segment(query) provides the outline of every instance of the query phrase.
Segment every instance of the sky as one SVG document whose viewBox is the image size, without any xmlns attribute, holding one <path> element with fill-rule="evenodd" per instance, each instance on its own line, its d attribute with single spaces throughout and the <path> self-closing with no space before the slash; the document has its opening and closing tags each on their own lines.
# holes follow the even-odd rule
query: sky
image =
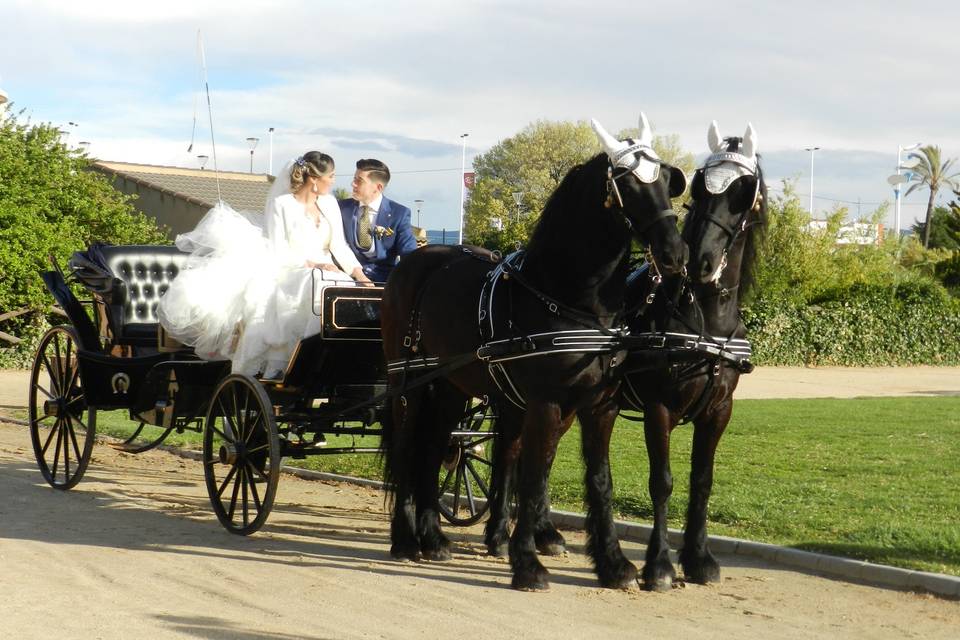
<svg viewBox="0 0 960 640">
<path fill-rule="evenodd" d="M 724 135 L 742 135 L 748 121 L 756 127 L 768 183 L 776 190 L 784 179 L 792 179 L 805 206 L 809 203 L 812 147 L 814 212 L 818 217 L 839 204 L 865 216 L 894 197 L 886 178 L 895 171 L 898 148 L 919 142 L 941 146 L 944 159 L 960 156 L 960 88 L 952 74 L 957 58 L 960 2 L 929 0 L 921 5 L 883 0 L 786 3 L 748 0 L 655 2 L 610 0 L 602 3 L 522 0 L 399 1 L 311 0 L 232 1 L 212 0 L 118 1 L 0 0 L 0 88 L 33 122 L 49 122 L 69 132 L 68 145 L 89 140 L 89 154 L 103 160 L 198 167 L 197 154 L 214 156 L 198 44 L 201 33 L 218 167 L 222 170 L 250 170 L 249 136 L 260 138 L 252 156 L 255 173 L 269 170 L 271 126 L 273 170 L 310 148 L 325 151 L 337 160 L 338 186 L 348 188 L 357 158 L 376 157 L 388 163 L 394 175 L 386 195 L 411 207 L 415 223 L 433 229 L 458 229 L 462 153 L 469 172 L 471 159 L 536 120 L 599 120 L 611 132 L 634 126 L 644 110 L 657 134 L 678 134 L 682 146 L 700 159 L 706 154 L 708 124 L 716 118 Z M 903 228 L 925 213 L 927 191 L 923 189 L 902 199 Z M 188 150 L 196 118 L 194 148 Z"/>
</svg>

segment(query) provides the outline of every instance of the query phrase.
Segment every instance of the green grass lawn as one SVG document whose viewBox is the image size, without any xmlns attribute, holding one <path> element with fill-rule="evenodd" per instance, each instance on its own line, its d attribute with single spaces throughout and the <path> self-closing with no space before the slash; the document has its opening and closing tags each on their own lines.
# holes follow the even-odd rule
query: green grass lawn
<svg viewBox="0 0 960 640">
<path fill-rule="evenodd" d="M 718 448 L 714 490 L 709 509 L 709 532 L 904 567 L 960 575 L 960 397 L 788 400 L 741 400 L 736 403 L 733 418 Z M 646 490 L 648 467 L 641 426 L 621 419 L 614 434 L 610 451 L 615 485 L 614 506 L 619 518 L 650 522 L 652 507 Z M 583 511 L 582 473 L 577 426 L 562 441 L 550 483 L 554 508 Z M 688 487 L 689 453 L 692 426 L 678 427 L 671 442 L 675 492 L 670 504 L 671 527 L 682 528 Z M 376 456 L 368 455 L 319 456 L 297 463 L 312 469 L 368 477 L 379 477 Z M 99 415 L 98 431 L 115 435 L 129 432 L 130 424 L 120 412 Z M 170 438 L 170 443 L 199 448 L 199 435 L 187 434 Z M 375 438 L 357 441 L 357 445 L 376 446 Z"/>
</svg>

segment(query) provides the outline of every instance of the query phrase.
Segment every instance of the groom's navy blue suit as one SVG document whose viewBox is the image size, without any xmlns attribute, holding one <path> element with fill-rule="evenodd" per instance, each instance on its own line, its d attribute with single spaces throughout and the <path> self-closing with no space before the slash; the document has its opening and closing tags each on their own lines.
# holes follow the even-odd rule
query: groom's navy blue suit
<svg viewBox="0 0 960 640">
<path fill-rule="evenodd" d="M 383 234 L 373 233 L 373 244 L 375 251 L 374 257 L 367 257 L 357 244 L 357 230 L 360 205 L 358 201 L 352 198 L 339 201 L 343 222 L 345 238 L 361 265 L 365 274 L 375 282 L 385 282 L 400 257 L 415 250 L 418 247 L 411 228 L 411 213 L 410 208 L 383 197 L 375 221 L 376 227 L 393 231 L 389 235 L 385 231 Z"/>
</svg>

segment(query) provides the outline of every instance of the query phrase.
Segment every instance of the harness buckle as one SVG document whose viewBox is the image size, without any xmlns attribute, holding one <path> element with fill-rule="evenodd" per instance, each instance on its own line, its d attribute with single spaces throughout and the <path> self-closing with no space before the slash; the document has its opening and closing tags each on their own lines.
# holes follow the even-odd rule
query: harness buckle
<svg viewBox="0 0 960 640">
<path fill-rule="evenodd" d="M 713 371 L 713 375 L 714 377 L 719 376 L 721 369 L 721 361 L 717 361 L 714 365 Z"/>
<path fill-rule="evenodd" d="M 557 304 L 553 302 L 551 302 L 548 306 L 548 310 L 552 313 L 557 314 L 558 310 Z"/>
<path fill-rule="evenodd" d="M 652 292 L 647 296 L 646 300 L 646 304 L 651 304 L 655 301 L 656 294 Z"/>
<path fill-rule="evenodd" d="M 405 336 L 403 342 L 403 346 L 408 348 L 411 346 L 412 342 L 411 338 L 409 335 Z"/>
</svg>

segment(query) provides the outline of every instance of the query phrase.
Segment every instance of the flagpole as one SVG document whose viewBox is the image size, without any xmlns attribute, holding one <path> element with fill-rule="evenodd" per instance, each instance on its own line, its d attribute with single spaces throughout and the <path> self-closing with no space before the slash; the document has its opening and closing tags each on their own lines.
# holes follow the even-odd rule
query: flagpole
<svg viewBox="0 0 960 640">
<path fill-rule="evenodd" d="M 465 197 L 465 146 L 468 133 L 463 133 L 460 137 L 462 141 L 462 150 L 461 174 L 460 214 L 460 220 L 459 227 L 458 244 L 463 244 L 463 227 L 464 219 Z"/>
</svg>

